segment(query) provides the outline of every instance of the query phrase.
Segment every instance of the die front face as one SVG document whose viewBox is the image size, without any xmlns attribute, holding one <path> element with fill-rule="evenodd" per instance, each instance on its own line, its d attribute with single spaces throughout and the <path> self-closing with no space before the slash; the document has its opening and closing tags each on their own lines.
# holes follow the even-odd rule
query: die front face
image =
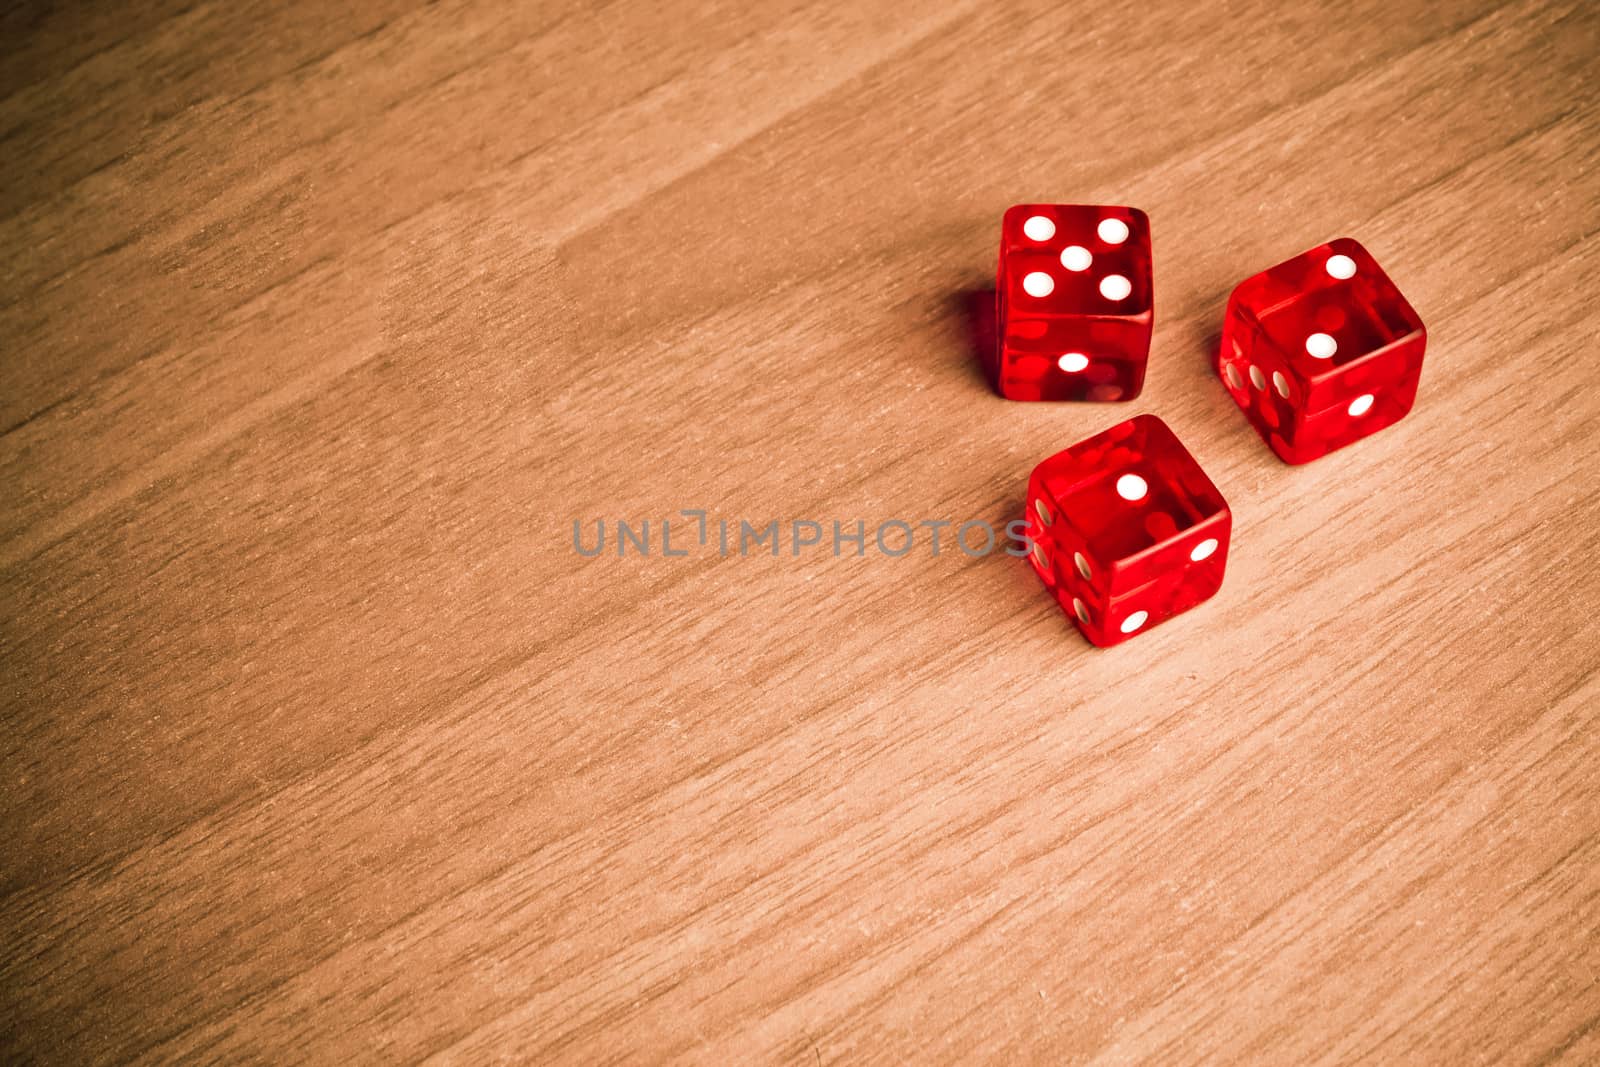
<svg viewBox="0 0 1600 1067">
<path fill-rule="evenodd" d="M 1146 213 L 1129 207 L 1073 205 L 1024 204 L 1010 208 L 1004 216 L 997 283 L 998 391 L 1015 400 L 1128 400 L 1138 395 L 1143 384 L 1153 322 L 1150 233 Z"/>
<path fill-rule="evenodd" d="M 1090 642 L 1101 647 L 1117 644 L 1206 600 L 1221 588 L 1231 531 L 1231 514 L 1221 494 L 1169 428 L 1153 415 L 1140 415 L 1050 457 L 1037 466 L 1029 479 L 1027 513 L 1031 565 Z"/>
<path fill-rule="evenodd" d="M 1418 315 L 1368 252 L 1354 240 L 1342 238 L 1320 246 L 1245 281 L 1231 294 L 1224 323 L 1218 369 L 1229 391 L 1258 432 L 1278 456 L 1292 465 L 1308 462 L 1399 421 L 1414 405 L 1426 342 L 1426 331 Z"/>
</svg>

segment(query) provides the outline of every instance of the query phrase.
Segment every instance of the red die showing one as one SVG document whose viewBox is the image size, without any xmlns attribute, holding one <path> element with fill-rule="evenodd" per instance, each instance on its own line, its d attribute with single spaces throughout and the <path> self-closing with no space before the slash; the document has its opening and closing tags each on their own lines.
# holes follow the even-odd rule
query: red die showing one
<svg viewBox="0 0 1600 1067">
<path fill-rule="evenodd" d="M 1184 446 L 1161 420 L 1145 413 L 1047 458 L 1031 474 L 1027 497 L 1030 562 L 1086 637 L 1098 647 L 1116 644 L 1210 598 L 1222 584 L 1230 536 L 1231 515 L 1226 502 Z"/>
<path fill-rule="evenodd" d="M 1303 464 L 1399 421 L 1414 404 L 1426 342 L 1426 330 L 1415 311 L 1367 251 L 1354 240 L 1341 237 L 1246 280 L 1233 291 L 1228 303 L 1219 356 L 1219 373 L 1251 423 L 1279 457 L 1289 464 Z"/>
<path fill-rule="evenodd" d="M 997 336 L 996 387 L 1003 396 L 1016 400 L 1128 400 L 1138 395 L 1143 384 L 1153 322 L 1150 235 L 1147 215 L 1135 208 L 1106 206 L 1025 204 L 1010 208 L 1004 216 L 997 282 Z"/>
</svg>

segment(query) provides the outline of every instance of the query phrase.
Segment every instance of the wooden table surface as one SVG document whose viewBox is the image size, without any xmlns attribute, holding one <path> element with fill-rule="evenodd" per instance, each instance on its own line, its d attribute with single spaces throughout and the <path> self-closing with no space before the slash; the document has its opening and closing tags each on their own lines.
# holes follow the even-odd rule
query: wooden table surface
<svg viewBox="0 0 1600 1067">
<path fill-rule="evenodd" d="M 780 0 L 282 3 L 158 0 L 133 10 L 83 1 L 15 7 L 1 21 L 0 699 L 3 703 L 0 1054 L 13 1061 L 932 1063 L 1591 1063 L 1600 1061 L 1600 240 L 1600 7 L 1543 0 L 1154 3 Z M 1017 558 L 872 544 L 881 522 L 1003 522 L 1020 515 L 1027 472 L 1048 453 L 1146 410 L 1171 424 L 1231 502 L 1236 528 L 1225 584 L 1213 601 L 1112 651 L 1088 647 Z M 1245 423 L 1207 365 L 1227 293 L 1239 279 L 1340 234 L 1364 241 L 1418 307 L 1431 336 L 1417 409 L 1397 426 L 1304 468 L 1280 464 Z M 1000 213 L 1024 200 L 1135 204 L 1153 219 L 1157 321 L 1148 387 L 1125 405 L 1011 403 L 986 386 L 971 346 L 970 296 L 992 283 Z M 580 555 L 572 534 L 619 521 L 651 524 L 651 553 Z M 865 525 L 869 550 L 789 549 L 793 521 Z M 719 551 L 718 521 L 784 524 L 782 553 Z"/>
</svg>

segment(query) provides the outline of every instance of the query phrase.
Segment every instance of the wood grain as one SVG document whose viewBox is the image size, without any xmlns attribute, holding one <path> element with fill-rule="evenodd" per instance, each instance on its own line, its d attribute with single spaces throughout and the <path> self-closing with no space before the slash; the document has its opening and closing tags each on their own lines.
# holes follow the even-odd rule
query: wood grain
<svg viewBox="0 0 1600 1067">
<path fill-rule="evenodd" d="M 0 1053 L 17 1062 L 167 1061 L 1584 1063 L 1600 1061 L 1600 412 L 1594 293 L 1600 281 L 1600 10 L 1583 2 L 1097 3 L 578 2 L 151 3 L 134 12 L 85 1 L 22 5 L 0 18 L 0 338 L 0 713 L 5 725 L 0 801 Z M 1008 521 L 1037 459 L 1140 410 L 1160 413 L 1197 455 L 1234 507 L 1235 537 L 1223 592 L 1195 612 L 1111 651 L 1091 650 L 1010 556 L 844 554 L 579 556 L 571 523 L 659 520 L 704 508 L 713 522 Z M 1227 292 L 1240 278 L 1342 233 L 1372 248 L 1428 322 L 1431 343 L 1417 410 L 1395 427 L 1303 469 L 1282 466 L 1247 427 L 1206 365 Z M 1138 204 L 1155 230 L 1157 325 L 1148 387 L 1127 405 L 1010 404 L 985 386 L 971 347 L 966 295 L 990 283 L 1000 212 L 1029 199 Z"/>
</svg>

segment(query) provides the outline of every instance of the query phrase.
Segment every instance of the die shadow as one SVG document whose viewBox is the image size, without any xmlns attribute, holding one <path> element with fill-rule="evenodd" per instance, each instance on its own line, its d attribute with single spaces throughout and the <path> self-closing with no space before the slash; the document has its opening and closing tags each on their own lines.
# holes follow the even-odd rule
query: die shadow
<svg viewBox="0 0 1600 1067">
<path fill-rule="evenodd" d="M 1004 549 L 1017 547 L 1003 532 L 1009 522 L 1025 518 L 1028 506 L 1025 494 L 1007 497 L 999 511 L 991 514 L 988 520 L 994 530 L 1002 532 L 994 552 L 978 562 L 992 570 L 999 569 L 998 580 L 993 583 L 994 595 L 1003 599 L 1008 610 L 1036 610 L 1047 620 L 1044 624 L 1083 645 L 1079 652 L 1087 652 L 1089 648 L 1058 601 L 1054 590 L 1043 582 L 1026 556 L 1014 555 Z"/>
<path fill-rule="evenodd" d="M 1199 355 L 1203 359 L 1206 370 L 1213 375 L 1220 375 L 1221 367 L 1222 335 L 1219 329 L 1211 328 L 1203 337 L 1199 351 Z"/>
<path fill-rule="evenodd" d="M 1224 340 L 1220 327 L 1211 324 L 1195 339 L 1191 339 L 1185 347 L 1194 349 L 1194 363 L 1185 366 L 1192 366 L 1197 374 L 1193 394 L 1198 401 L 1204 403 L 1208 417 L 1219 420 L 1237 418 L 1235 403 L 1223 379 L 1222 362 Z"/>
<path fill-rule="evenodd" d="M 953 313 L 963 327 L 963 334 L 968 350 L 969 364 L 986 387 L 993 393 L 998 376 L 998 346 L 996 300 L 996 290 L 991 284 L 978 287 L 958 290 L 951 299 Z"/>
</svg>

